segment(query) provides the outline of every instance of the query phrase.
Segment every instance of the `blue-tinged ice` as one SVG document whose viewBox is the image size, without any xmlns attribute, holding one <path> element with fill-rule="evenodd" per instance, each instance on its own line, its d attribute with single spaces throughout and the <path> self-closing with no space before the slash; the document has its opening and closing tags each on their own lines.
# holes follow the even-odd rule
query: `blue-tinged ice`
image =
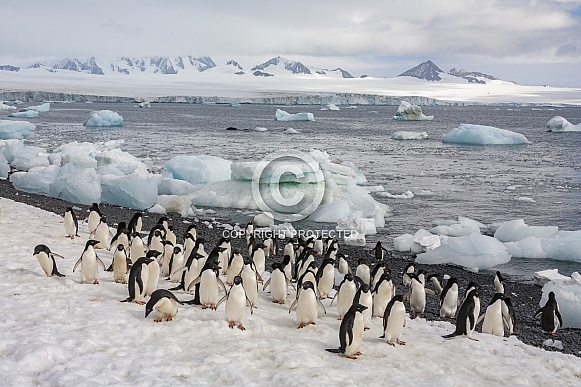
<svg viewBox="0 0 581 387">
<path fill-rule="evenodd" d="M 542 295 L 539 306 L 544 306 L 548 299 L 548 294 L 553 291 L 559 307 L 559 309 L 563 322 L 563 327 L 577 328 L 581 328 L 581 275 L 577 272 L 573 272 L 570 278 L 561 280 L 551 280 L 544 285 L 542 291 Z"/>
<path fill-rule="evenodd" d="M 49 166 L 48 155 L 45 148 L 38 147 L 34 146 L 27 146 L 25 145 L 14 152 L 14 157 L 10 164 L 14 168 L 20 171 L 27 171 L 32 168 L 40 166 Z"/>
<path fill-rule="evenodd" d="M 33 106 L 28 107 L 28 110 L 33 110 L 39 112 L 49 112 L 50 110 L 51 105 L 50 101 L 39 105 Z"/>
<path fill-rule="evenodd" d="M 158 196 L 158 186 L 161 180 L 161 175 L 157 174 L 147 174 L 134 173 L 124 176 L 117 176 L 109 175 L 101 176 L 101 202 L 134 209 L 143 210 L 150 208 L 155 204 Z"/>
<path fill-rule="evenodd" d="M 24 139 L 31 138 L 36 127 L 35 125 L 25 121 L 0 120 L 0 140 L 15 139 Z"/>
<path fill-rule="evenodd" d="M 283 110 L 279 109 L 277 109 L 275 115 L 275 120 L 280 121 L 314 121 L 314 115 L 311 113 L 304 112 L 293 114 L 291 114 Z"/>
<path fill-rule="evenodd" d="M 50 196 L 50 188 L 54 183 L 59 173 L 59 167 L 55 165 L 52 165 L 47 167 L 36 167 L 31 169 L 27 172 L 15 172 L 10 175 L 10 181 L 17 190 L 46 196 Z"/>
<path fill-rule="evenodd" d="M 101 200 L 101 185 L 99 177 L 94 168 L 76 168 L 71 162 L 61 167 L 54 183 L 50 187 L 49 196 L 59 198 L 66 201 L 88 205 L 95 202 L 99 203 Z"/>
<path fill-rule="evenodd" d="M 10 166 L 7 160 L 2 152 L 0 150 L 0 179 L 5 179 L 7 178 L 10 171 Z"/>
<path fill-rule="evenodd" d="M 38 111 L 34 110 L 26 110 L 22 111 L 16 112 L 10 114 L 9 117 L 22 118 L 34 118 L 38 117 L 39 113 Z"/>
<path fill-rule="evenodd" d="M 92 111 L 86 119 L 83 124 L 84 126 L 91 127 L 123 127 L 124 124 L 122 116 L 115 112 L 108 110 L 102 110 L 100 111 Z"/>
<path fill-rule="evenodd" d="M 158 188 L 158 195 L 185 195 L 189 194 L 193 192 L 197 189 L 196 186 L 184 180 L 180 180 L 171 178 L 165 178 L 165 174 L 162 174 L 162 178 L 160 184 Z"/>
<path fill-rule="evenodd" d="M 443 135 L 442 141 L 445 143 L 451 143 L 467 145 L 512 145 L 529 144 L 531 143 L 524 135 L 510 131 L 489 126 L 466 124 L 460 124 L 460 126 Z"/>
<path fill-rule="evenodd" d="M 171 158 L 165 165 L 166 172 L 169 172 L 174 179 L 184 180 L 192 184 L 197 184 L 220 181 L 230 180 L 231 174 L 230 169 L 231 161 L 219 157 L 206 155 L 181 155 Z"/>
</svg>

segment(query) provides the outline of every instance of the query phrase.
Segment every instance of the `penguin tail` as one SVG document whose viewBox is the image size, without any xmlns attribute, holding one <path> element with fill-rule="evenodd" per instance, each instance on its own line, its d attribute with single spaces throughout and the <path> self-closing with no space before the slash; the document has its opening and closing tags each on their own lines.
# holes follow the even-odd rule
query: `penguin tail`
<svg viewBox="0 0 581 387">
<path fill-rule="evenodd" d="M 113 271 L 113 264 L 112 264 L 104 271 L 111 272 Z"/>
<path fill-rule="evenodd" d="M 55 271 L 54 275 L 55 275 L 59 277 L 65 277 L 67 276 L 57 271 Z"/>
<path fill-rule="evenodd" d="M 181 284 L 177 286 L 169 289 L 171 291 L 179 290 L 183 289 L 182 285 Z"/>
<path fill-rule="evenodd" d="M 447 335 L 441 336 L 444 338 L 451 338 L 461 335 L 461 333 L 454 332 L 452 333 Z"/>
<path fill-rule="evenodd" d="M 122 302 L 131 302 L 132 300 L 129 296 L 127 299 L 121 300 L 119 301 Z"/>
<path fill-rule="evenodd" d="M 333 353 L 337 353 L 337 354 L 341 353 L 340 348 L 333 348 L 329 349 L 326 349 L 326 351 Z"/>
</svg>

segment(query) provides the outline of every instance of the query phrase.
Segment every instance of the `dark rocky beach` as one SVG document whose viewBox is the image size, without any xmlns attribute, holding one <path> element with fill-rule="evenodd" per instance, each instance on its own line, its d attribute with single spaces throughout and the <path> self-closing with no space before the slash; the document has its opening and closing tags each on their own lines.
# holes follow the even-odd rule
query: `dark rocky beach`
<svg viewBox="0 0 581 387">
<path fill-rule="evenodd" d="M 541 296 L 541 288 L 531 283 L 524 283 L 505 280 L 505 292 L 511 299 L 515 310 L 516 318 L 514 333 L 524 343 L 551 351 L 557 351 L 581 357 L 581 330 L 568 328 L 557 330 L 557 338 L 541 332 L 540 319 L 532 317 L 538 309 Z M 480 285 L 481 313 L 494 294 L 493 275 L 485 273 L 474 273 L 455 266 L 445 265 L 415 265 L 416 270 L 422 269 L 428 274 L 447 275 L 458 278 L 459 294 L 463 295 L 467 284 L 472 281 Z M 79 221 L 86 216 L 89 206 L 74 204 L 58 199 L 16 191 L 8 180 L 0 180 L 0 196 L 5 198 L 24 203 L 61 215 L 67 206 L 75 207 Z M 397 291 L 401 293 L 405 290 L 401 284 L 401 276 L 404 269 L 414 259 L 411 255 L 390 250 L 387 259 L 388 265 L 396 279 Z M 107 218 L 111 227 L 122 221 L 128 222 L 136 210 L 103 204 L 99 206 Z M 349 257 L 349 262 L 354 271 L 359 258 L 366 258 L 371 269 L 375 264 L 374 258 L 366 248 L 347 246 L 340 244 L 340 251 Z M 206 251 L 210 250 L 222 235 L 223 228 L 209 228 L 201 222 L 197 224 L 198 235 L 206 240 Z M 439 313 L 438 297 L 428 295 L 426 311 L 423 317 L 429 320 L 441 320 Z M 180 243 L 188 224 L 194 219 L 182 219 L 178 214 L 169 218 Z M 143 230 L 147 231 L 155 224 L 161 215 L 144 212 L 143 221 Z M 563 346 L 562 350 L 551 347 L 543 346 L 543 342 L 549 338 L 561 341 Z M 233 247 L 245 251 L 245 239 L 239 238 L 232 241 Z M 212 221 L 210 215 L 199 219 Z M 273 259 L 282 260 L 279 255 Z M 228 221 L 220 219 L 220 224 Z M 271 262 L 266 261 L 268 269 Z M 387 246 L 386 240 L 381 242 Z"/>
</svg>

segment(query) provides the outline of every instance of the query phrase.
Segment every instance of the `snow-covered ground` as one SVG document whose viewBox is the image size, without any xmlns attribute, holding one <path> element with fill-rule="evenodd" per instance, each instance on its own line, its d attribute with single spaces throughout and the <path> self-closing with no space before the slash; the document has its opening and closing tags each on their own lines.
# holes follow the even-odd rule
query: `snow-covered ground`
<svg viewBox="0 0 581 387">
<path fill-rule="evenodd" d="M 446 340 L 440 336 L 451 332 L 453 326 L 446 322 L 427 322 L 423 319 L 407 320 L 402 338 L 408 345 L 391 347 L 378 337 L 382 334 L 382 320 L 375 318 L 365 334 L 359 359 L 351 360 L 326 352 L 325 348 L 338 348 L 337 309 L 324 300 L 327 311 L 315 324 L 298 331 L 294 313 L 287 313 L 292 295 L 287 298 L 287 305 L 271 304 L 268 293 L 261 291 L 255 313 L 247 316 L 246 331 L 229 330 L 223 306 L 214 311 L 183 305 L 173 322 L 154 323 L 154 315 L 144 319 L 144 306 L 118 302 L 127 297 L 126 286 L 113 282 L 112 273 L 101 273 L 100 285 L 80 285 L 80 273 L 71 274 L 72 267 L 81 254 L 88 236 L 86 224 L 81 224 L 80 237 L 73 240 L 66 238 L 61 216 L 0 197 L 0 295 L 3 300 L 3 316 L 0 320 L 0 367 L 3 385 L 84 385 L 109 384 L 134 386 L 195 384 L 230 385 L 357 385 L 394 383 L 398 385 L 579 385 L 581 381 L 581 359 L 574 356 L 551 352 L 524 344 L 515 337 L 508 339 L 477 333 L 478 342 L 462 338 Z M 40 243 L 48 245 L 52 251 L 65 257 L 56 261 L 59 269 L 67 278 L 46 278 L 33 253 L 34 246 Z M 107 266 L 111 260 L 111 253 L 100 252 Z M 187 300 L 192 297 L 176 291 L 178 298 Z M 171 287 L 162 278 L 158 284 L 163 288 Z"/>
<path fill-rule="evenodd" d="M 118 75 L 104 76 L 62 71 L 51 73 L 41 69 L 35 69 L 24 72 L 0 71 L 0 88 L 5 91 L 45 91 L 110 96 L 122 96 L 147 99 L 163 96 L 211 96 L 241 98 L 269 98 L 286 95 L 315 95 L 323 93 L 356 93 L 398 97 L 407 96 L 420 96 L 463 103 L 483 103 L 487 104 L 506 103 L 563 104 L 581 105 L 581 88 L 562 88 L 539 86 L 523 86 L 501 81 L 491 81 L 484 85 L 471 83 L 457 77 L 447 76 L 441 81 L 426 81 L 410 77 L 345 79 L 341 78 L 321 78 L 314 76 L 287 76 L 259 77 L 207 72 L 187 75 Z"/>
</svg>

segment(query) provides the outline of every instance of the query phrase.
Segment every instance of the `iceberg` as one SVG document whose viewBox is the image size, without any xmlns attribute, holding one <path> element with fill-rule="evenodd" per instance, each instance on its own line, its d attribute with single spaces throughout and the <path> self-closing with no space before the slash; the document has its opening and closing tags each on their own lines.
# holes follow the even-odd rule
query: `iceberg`
<svg viewBox="0 0 581 387">
<path fill-rule="evenodd" d="M 274 225 L 274 215 L 268 212 L 263 212 L 254 216 L 253 221 L 254 225 L 258 227 L 269 227 Z"/>
<path fill-rule="evenodd" d="M 395 120 L 433 120 L 434 116 L 425 116 L 422 112 L 421 108 L 417 105 L 413 105 L 406 101 L 401 101 L 401 102 L 395 115 L 393 118 Z"/>
<path fill-rule="evenodd" d="M 151 210 L 157 207 L 159 210 L 160 206 L 163 210 L 163 212 L 158 212 L 163 214 L 174 213 L 180 214 L 183 217 L 187 217 L 189 213 L 191 208 L 191 199 L 186 195 L 159 195 L 157 199 L 155 206 L 148 210 L 151 212 L 157 212 L 155 211 Z"/>
<path fill-rule="evenodd" d="M 437 225 L 428 231 L 434 234 L 457 237 L 460 236 L 470 235 L 470 234 L 475 232 L 480 234 L 480 229 L 486 228 L 486 225 L 471 219 L 463 217 L 459 217 L 457 221 L 434 221 Z"/>
<path fill-rule="evenodd" d="M 412 199 L 415 195 L 409 190 L 401 194 L 392 194 L 388 192 L 377 192 L 378 196 L 390 198 L 395 199 Z"/>
<path fill-rule="evenodd" d="M 581 132 L 581 124 L 574 125 L 564 118 L 560 116 L 555 116 L 548 121 L 546 125 L 548 132 Z"/>
<path fill-rule="evenodd" d="M 50 102 L 47 102 L 40 105 L 27 107 L 29 108 L 27 109 L 39 112 L 49 112 L 50 110 L 50 106 L 51 106 Z"/>
<path fill-rule="evenodd" d="M 314 115 L 311 113 L 302 112 L 302 113 L 291 114 L 283 110 L 277 108 L 275 116 L 275 120 L 280 121 L 314 121 Z"/>
<path fill-rule="evenodd" d="M 0 179 L 5 179 L 8 177 L 10 170 L 10 166 L 6 158 L 2 152 L 0 152 Z"/>
<path fill-rule="evenodd" d="M 34 118 L 38 117 L 39 114 L 38 111 L 34 110 L 26 110 L 22 111 L 16 112 L 10 114 L 9 117 L 22 118 Z"/>
<path fill-rule="evenodd" d="M 515 242 L 507 242 L 506 246 L 513 257 L 538 259 L 547 258 L 564 261 L 581 262 L 581 230 L 577 231 L 561 231 L 546 237 L 540 237 L 530 236 Z"/>
<path fill-rule="evenodd" d="M 150 208 L 155 204 L 158 198 L 158 187 L 161 180 L 161 175 L 157 174 L 147 174 L 134 173 L 123 176 L 106 175 L 101 177 L 101 183 L 100 187 L 102 191 L 100 198 L 101 201 L 106 203 L 134 209 L 143 210 Z"/>
<path fill-rule="evenodd" d="M 544 286 L 547 282 L 555 280 L 567 280 L 570 278 L 559 273 L 558 274 L 558 269 L 549 269 L 544 271 L 535 272 L 534 277 L 534 283 L 539 286 Z"/>
<path fill-rule="evenodd" d="M 180 180 L 171 178 L 166 178 L 164 173 L 161 180 L 158 190 L 158 195 L 185 195 L 189 194 L 193 192 L 197 189 L 196 186 L 184 180 Z"/>
<path fill-rule="evenodd" d="M 489 126 L 466 124 L 462 124 L 457 128 L 455 128 L 443 135 L 442 142 L 447 143 L 451 143 L 467 145 L 514 145 L 529 144 L 531 143 L 524 135 L 510 131 Z"/>
<path fill-rule="evenodd" d="M 495 232 L 494 237 L 503 242 L 514 242 L 519 241 L 528 237 L 548 237 L 555 234 L 560 230 L 555 226 L 549 226 L 545 227 L 541 226 L 528 226 L 522 218 L 521 219 L 509 221 L 498 224 Z"/>
<path fill-rule="evenodd" d="M 23 146 L 14 151 L 12 160 L 10 163 L 12 167 L 20 171 L 27 171 L 32 168 L 39 166 L 49 166 L 48 156 L 45 148 L 38 147 L 34 146 Z"/>
<path fill-rule="evenodd" d="M 59 167 L 54 165 L 46 167 L 35 167 L 26 172 L 15 172 L 10 175 L 10 181 L 17 190 L 46 196 L 50 196 L 50 188 L 54 183 L 59 173 Z"/>
<path fill-rule="evenodd" d="M 151 106 L 150 102 L 148 101 L 142 101 L 144 102 L 140 102 L 136 107 L 141 108 L 150 108 Z"/>
<path fill-rule="evenodd" d="M 33 136 L 33 132 L 36 128 L 35 125 L 25 121 L 0 120 L 0 140 L 15 139 L 25 139 L 29 138 Z"/>
<path fill-rule="evenodd" d="M 5 104 L 4 103 L 3 101 L 0 101 L 0 110 L 16 110 L 16 107 Z"/>
<path fill-rule="evenodd" d="M 328 110 L 333 111 L 339 111 L 340 109 L 336 104 L 330 103 L 325 106 L 326 107 L 321 108 L 322 111 Z"/>
<path fill-rule="evenodd" d="M 397 131 L 399 132 L 395 132 L 391 135 L 391 139 L 396 140 L 423 140 L 428 138 L 428 136 L 427 132 L 419 132 L 401 131 Z"/>
<path fill-rule="evenodd" d="M 71 163 L 69 163 L 59 169 L 55 181 L 49 187 L 49 196 L 61 199 L 67 201 L 80 204 L 89 205 L 95 202 L 101 202 L 101 186 L 100 179 L 94 168 L 77 168 Z"/>
<path fill-rule="evenodd" d="M 563 327 L 576 328 L 581 328 L 581 276 L 578 272 L 574 272 L 570 278 L 559 280 L 558 279 L 549 281 L 543 286 L 541 299 L 539 303 L 540 307 L 544 306 L 548 299 L 548 295 L 551 291 L 555 293 L 555 297 L 558 303 L 563 322 Z"/>
<path fill-rule="evenodd" d="M 84 126 L 89 127 L 123 127 L 124 124 L 123 119 L 118 113 L 108 110 L 102 110 L 100 111 L 92 111 L 86 119 L 83 124 Z"/>
<path fill-rule="evenodd" d="M 283 133 L 284 134 L 291 135 L 298 134 L 300 133 L 296 130 L 292 128 L 288 128 L 284 130 Z"/>
<path fill-rule="evenodd" d="M 169 172 L 174 179 L 183 180 L 193 184 L 197 184 L 220 181 L 230 180 L 231 174 L 231 166 L 232 162 L 216 156 L 202 155 L 197 156 L 193 155 L 181 155 L 171 158 L 165 165 L 166 172 Z"/>
<path fill-rule="evenodd" d="M 420 254 L 416 258 L 416 262 L 426 264 L 454 264 L 469 269 L 488 269 L 495 266 L 509 262 L 511 257 L 503 243 L 492 237 L 482 235 L 476 232 L 466 236 L 443 238 L 441 246 Z"/>
</svg>

